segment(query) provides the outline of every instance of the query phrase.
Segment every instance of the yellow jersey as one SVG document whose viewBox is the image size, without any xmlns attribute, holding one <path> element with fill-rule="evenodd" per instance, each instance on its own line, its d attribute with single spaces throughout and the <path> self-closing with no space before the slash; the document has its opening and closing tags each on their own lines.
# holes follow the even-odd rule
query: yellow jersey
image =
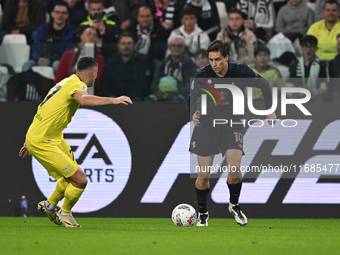
<svg viewBox="0 0 340 255">
<path fill-rule="evenodd" d="M 323 19 L 311 25 L 308 31 L 307 30 L 307 35 L 311 35 L 315 36 L 318 40 L 318 50 L 316 51 L 316 55 L 318 56 L 320 60 L 324 60 L 329 61 L 335 58 L 336 55 L 338 54 L 337 49 L 337 35 L 340 34 L 340 23 L 339 19 L 331 30 L 326 29 L 326 23 L 325 19 Z"/>
<path fill-rule="evenodd" d="M 63 136 L 62 132 L 71 121 L 72 118 L 79 107 L 79 104 L 72 96 L 75 92 L 80 91 L 87 93 L 87 85 L 83 82 L 80 79 L 77 75 L 73 75 L 64 79 L 58 83 L 52 88 L 50 90 L 43 101 L 39 104 L 37 112 L 33 119 L 33 121 L 26 135 L 31 142 L 45 142 L 49 140 L 61 139 Z"/>
</svg>

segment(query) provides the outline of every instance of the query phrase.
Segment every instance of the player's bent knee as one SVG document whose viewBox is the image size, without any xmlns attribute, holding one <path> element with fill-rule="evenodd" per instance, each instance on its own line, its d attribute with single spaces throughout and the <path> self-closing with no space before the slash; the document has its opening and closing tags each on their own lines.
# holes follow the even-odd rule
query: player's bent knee
<svg viewBox="0 0 340 255">
<path fill-rule="evenodd" d="M 88 181 L 86 174 L 85 175 L 84 171 L 81 170 L 82 175 L 81 173 L 80 183 L 83 187 L 84 189 L 87 185 Z"/>
<path fill-rule="evenodd" d="M 78 169 L 74 175 L 70 177 L 68 182 L 71 182 L 74 187 L 82 189 L 85 189 L 87 185 L 87 177 L 83 170 L 80 168 L 78 168 Z"/>
<path fill-rule="evenodd" d="M 198 178 L 203 179 L 207 179 L 208 181 L 210 177 L 210 173 L 204 173 L 200 172 L 198 175 Z"/>
<path fill-rule="evenodd" d="M 229 171 L 232 172 L 239 172 L 240 170 L 240 162 L 230 162 L 229 164 L 228 162 Z"/>
<path fill-rule="evenodd" d="M 82 178 L 81 183 L 84 188 L 87 186 L 88 181 L 86 177 L 84 178 Z"/>
<path fill-rule="evenodd" d="M 85 189 L 87 185 L 87 178 L 79 178 L 76 182 L 72 182 L 72 184 L 76 187 L 81 189 Z"/>
<path fill-rule="evenodd" d="M 204 178 L 198 177 L 197 180 L 197 182 L 204 183 L 205 184 L 209 182 L 209 178 Z"/>
<path fill-rule="evenodd" d="M 242 182 L 242 177 L 240 178 L 235 178 L 228 176 L 227 183 L 230 184 L 237 184 Z"/>
</svg>

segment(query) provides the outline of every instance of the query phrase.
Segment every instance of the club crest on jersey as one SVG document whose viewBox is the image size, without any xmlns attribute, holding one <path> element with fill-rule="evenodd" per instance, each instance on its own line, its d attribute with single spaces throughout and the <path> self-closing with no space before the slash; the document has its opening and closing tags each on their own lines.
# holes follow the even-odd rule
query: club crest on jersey
<svg viewBox="0 0 340 255">
<path fill-rule="evenodd" d="M 227 94 L 228 96 L 227 92 L 223 91 L 219 91 L 221 92 L 218 92 L 218 94 L 220 97 L 222 101 L 227 99 Z"/>
<path fill-rule="evenodd" d="M 85 85 L 82 85 L 82 90 L 86 92 L 86 88 Z"/>
</svg>

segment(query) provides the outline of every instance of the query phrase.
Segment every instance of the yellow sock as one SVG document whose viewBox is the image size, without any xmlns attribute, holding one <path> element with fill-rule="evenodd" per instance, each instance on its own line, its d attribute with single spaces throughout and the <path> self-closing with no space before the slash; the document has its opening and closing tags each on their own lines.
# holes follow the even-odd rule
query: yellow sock
<svg viewBox="0 0 340 255">
<path fill-rule="evenodd" d="M 65 197 L 61 210 L 66 213 L 70 213 L 72 209 L 72 208 L 76 203 L 77 202 L 84 191 L 85 189 L 76 188 L 70 183 L 67 187 L 65 191 Z"/>
<path fill-rule="evenodd" d="M 64 177 L 63 177 L 59 179 L 56 185 L 56 187 L 52 194 L 48 199 L 48 201 L 51 205 L 56 206 L 61 199 L 65 196 L 64 194 L 66 189 L 69 184 L 65 179 Z"/>
</svg>

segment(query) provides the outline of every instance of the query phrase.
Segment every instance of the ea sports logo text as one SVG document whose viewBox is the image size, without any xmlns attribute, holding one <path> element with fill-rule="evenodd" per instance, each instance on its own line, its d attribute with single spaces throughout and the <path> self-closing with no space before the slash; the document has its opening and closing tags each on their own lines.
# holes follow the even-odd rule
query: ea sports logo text
<svg viewBox="0 0 340 255">
<path fill-rule="evenodd" d="M 93 158 L 102 159 L 106 166 L 103 168 L 97 167 L 93 169 L 85 166 L 83 169 L 90 183 L 95 182 L 114 182 L 114 171 L 113 164 L 102 145 L 98 139 L 95 133 L 93 134 L 83 133 L 85 134 L 79 133 L 64 133 L 64 137 L 67 141 L 74 140 L 88 140 L 87 144 L 83 150 L 78 152 L 79 146 L 71 146 L 73 153 L 80 152 L 80 156 L 76 160 L 78 165 L 82 166 L 85 160 L 89 155 L 92 148 L 94 148 L 98 151 L 91 157 Z M 50 178 L 50 181 L 56 181 L 52 179 L 54 178 Z M 89 140 L 87 137 L 88 135 L 91 136 Z"/>
<path fill-rule="evenodd" d="M 311 99 L 311 95 L 310 91 L 304 88 L 290 87 L 286 88 L 281 88 L 281 115 L 286 116 L 286 108 L 287 104 L 293 104 L 297 106 L 304 115 L 313 115 L 302 105 L 307 102 Z M 227 84 L 215 84 L 211 88 L 219 98 L 218 94 L 215 89 L 228 89 L 232 93 L 233 101 L 233 115 L 244 115 L 244 96 L 242 90 L 238 87 L 233 85 Z M 256 115 L 263 116 L 268 115 L 272 113 L 277 109 L 278 99 L 278 89 L 273 87 L 272 92 L 272 105 L 270 109 L 266 110 L 258 110 L 254 108 L 253 103 L 253 88 L 248 86 L 247 91 L 248 98 L 247 96 L 248 110 L 249 108 L 250 112 Z M 207 94 L 208 94 L 212 97 L 214 96 L 208 91 L 201 89 L 205 91 L 210 93 L 204 94 L 201 95 L 201 115 L 207 115 Z M 286 96 L 290 93 L 300 93 L 305 95 L 305 98 L 291 99 Z M 213 97 L 213 99 L 217 107 L 216 101 Z"/>
<path fill-rule="evenodd" d="M 107 206 L 115 200 L 124 189 L 130 175 L 131 169 L 131 153 L 129 144 L 121 128 L 109 117 L 99 112 L 89 109 L 79 109 L 75 115 L 72 121 L 64 131 L 64 137 L 71 147 L 74 156 L 80 168 L 83 169 L 88 179 L 88 184 L 84 193 L 73 209 L 74 212 L 83 213 L 95 211 Z M 39 188 L 47 198 L 55 188 L 56 183 L 54 179 L 49 177 L 45 169 L 33 157 L 32 162 L 32 167 L 35 179 Z"/>
</svg>

